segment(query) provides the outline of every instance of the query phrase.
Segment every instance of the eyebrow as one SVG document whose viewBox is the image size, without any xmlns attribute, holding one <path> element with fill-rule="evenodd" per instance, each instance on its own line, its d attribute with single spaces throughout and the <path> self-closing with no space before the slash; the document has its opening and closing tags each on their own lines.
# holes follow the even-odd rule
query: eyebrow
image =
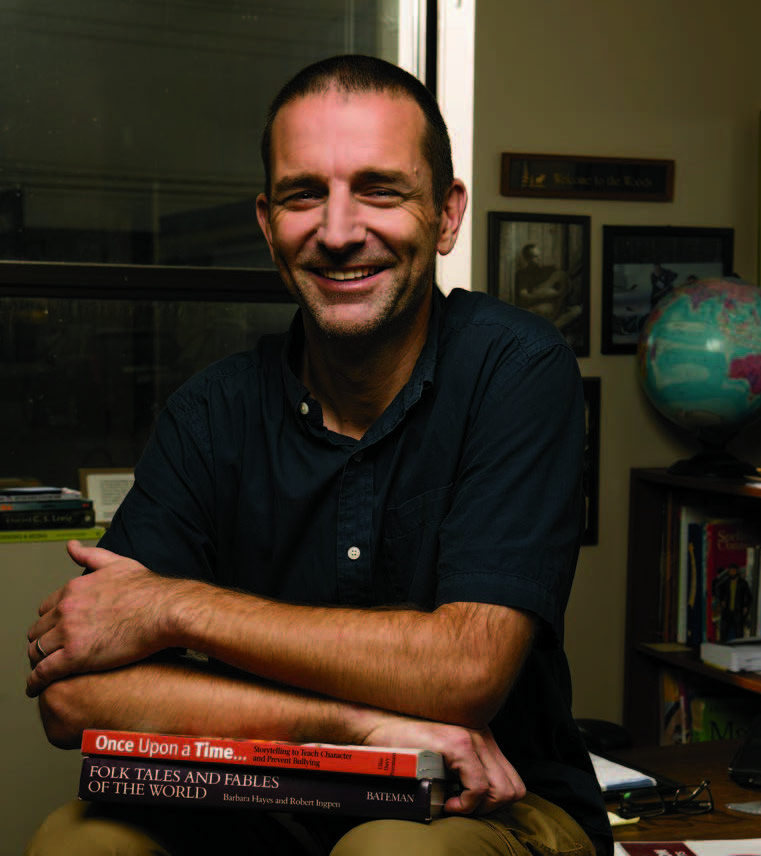
<svg viewBox="0 0 761 856">
<path fill-rule="evenodd" d="M 375 168 L 370 168 L 363 170 L 359 170 L 352 178 L 352 183 L 372 184 L 376 183 L 409 186 L 409 175 L 403 171 L 390 169 L 386 170 Z M 303 188 L 323 184 L 324 180 L 319 174 L 307 172 L 300 172 L 282 178 L 273 185 L 273 195 L 288 193 Z"/>
</svg>

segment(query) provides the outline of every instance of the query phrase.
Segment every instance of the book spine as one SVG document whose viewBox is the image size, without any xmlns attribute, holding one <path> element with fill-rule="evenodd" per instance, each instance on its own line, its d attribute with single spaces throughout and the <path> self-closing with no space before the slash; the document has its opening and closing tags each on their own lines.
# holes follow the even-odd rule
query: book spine
<svg viewBox="0 0 761 856">
<path fill-rule="evenodd" d="M 177 764 L 133 759 L 84 757 L 82 765 L 78 796 L 86 801 L 195 807 L 225 807 L 236 809 L 317 813 L 427 821 L 441 813 L 444 784 L 428 779 L 405 779 L 382 777 L 360 777 L 255 768 L 241 769 Z"/>
<path fill-rule="evenodd" d="M 7 500 L 0 498 L 0 512 L 8 512 L 21 511 L 26 512 L 56 510 L 72 511 L 81 510 L 92 510 L 94 506 L 93 500 L 64 498 L 52 499 Z"/>
<path fill-rule="evenodd" d="M 90 540 L 98 540 L 105 532 L 106 528 L 95 526 L 86 528 L 70 529 L 47 529 L 25 530 L 0 530 L 0 543 L 47 541 Z"/>
<path fill-rule="evenodd" d="M 687 555 L 685 559 L 687 578 L 685 595 L 687 626 L 687 644 L 697 647 L 704 641 L 704 623 L 703 619 L 704 599 L 703 566 L 703 525 L 699 523 L 689 523 L 687 537 Z"/>
<path fill-rule="evenodd" d="M 95 524 L 95 517 L 93 509 L 81 509 L 33 510 L 0 511 L 0 530 L 20 530 L 70 528 L 86 528 Z"/>
<path fill-rule="evenodd" d="M 308 745 L 255 739 L 202 737 L 111 730 L 87 729 L 83 734 L 81 749 L 83 754 L 116 757 L 127 757 L 206 764 L 231 765 L 408 778 L 445 778 L 446 772 L 442 757 L 437 753 L 424 751 L 320 744 Z"/>
</svg>

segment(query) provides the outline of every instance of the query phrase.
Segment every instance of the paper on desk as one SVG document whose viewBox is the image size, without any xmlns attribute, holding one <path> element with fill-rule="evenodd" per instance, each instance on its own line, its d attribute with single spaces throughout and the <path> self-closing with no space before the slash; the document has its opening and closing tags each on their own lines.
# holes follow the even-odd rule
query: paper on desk
<svg viewBox="0 0 761 856">
<path fill-rule="evenodd" d="M 614 846 L 614 856 L 761 856 L 761 838 L 754 839 L 722 840 L 694 840 L 688 841 L 616 842 Z"/>
<path fill-rule="evenodd" d="M 657 782 L 654 778 L 639 771 L 594 754 L 590 753 L 591 758 L 600 787 L 603 792 L 616 789 L 654 786 Z"/>
</svg>

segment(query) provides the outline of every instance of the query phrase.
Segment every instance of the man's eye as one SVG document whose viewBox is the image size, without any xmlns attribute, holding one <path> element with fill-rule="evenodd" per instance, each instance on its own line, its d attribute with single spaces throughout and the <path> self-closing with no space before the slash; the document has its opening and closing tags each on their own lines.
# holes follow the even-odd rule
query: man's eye
<svg viewBox="0 0 761 856">
<path fill-rule="evenodd" d="M 287 205 L 292 205 L 296 206 L 306 204 L 310 204 L 319 198 L 319 194 L 317 192 L 306 190 L 302 190 L 287 196 L 283 202 Z"/>
<path fill-rule="evenodd" d="M 397 191 L 387 188 L 374 188 L 368 191 L 367 195 L 374 198 L 383 199 L 395 199 L 398 195 Z"/>
</svg>

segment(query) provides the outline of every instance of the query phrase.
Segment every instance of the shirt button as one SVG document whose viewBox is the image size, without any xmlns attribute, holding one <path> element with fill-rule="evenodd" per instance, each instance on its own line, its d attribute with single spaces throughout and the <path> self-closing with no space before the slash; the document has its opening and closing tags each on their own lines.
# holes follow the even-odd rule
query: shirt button
<svg viewBox="0 0 761 856">
<path fill-rule="evenodd" d="M 361 553 L 360 549 L 355 546 L 351 546 L 347 552 L 348 558 L 353 561 L 356 560 L 360 557 Z"/>
<path fill-rule="evenodd" d="M 363 452 L 356 452 L 358 453 L 354 454 L 353 459 L 356 462 L 360 462 L 363 460 L 364 456 Z"/>
<path fill-rule="evenodd" d="M 302 401 L 299 406 L 299 409 L 302 416 L 307 416 L 309 412 L 309 406 L 306 401 Z"/>
</svg>

